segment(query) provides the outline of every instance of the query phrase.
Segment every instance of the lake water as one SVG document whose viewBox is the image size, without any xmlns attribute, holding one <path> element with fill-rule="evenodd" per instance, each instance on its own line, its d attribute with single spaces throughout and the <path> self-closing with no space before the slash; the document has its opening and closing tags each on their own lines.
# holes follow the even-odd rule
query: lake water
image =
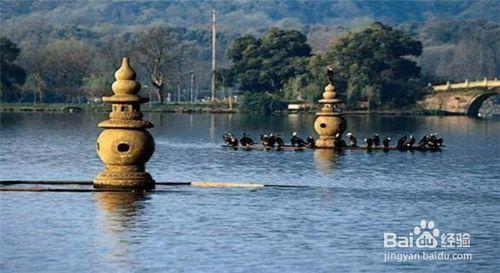
<svg viewBox="0 0 500 273">
<path fill-rule="evenodd" d="M 151 114 L 144 117 L 156 125 L 151 131 L 156 141 L 156 152 L 146 167 L 158 182 L 209 181 L 242 182 L 305 186 L 293 188 L 264 188 L 260 189 L 220 188 L 160 187 L 161 191 L 142 195 L 123 193 L 0 192 L 0 272 L 347 272 L 497 272 L 500 265 L 500 179 L 499 146 L 500 124 L 499 120 L 480 120 L 462 117 L 384 116 L 346 116 L 350 131 L 361 138 L 375 133 L 395 139 L 400 135 L 413 133 L 418 137 L 431 130 L 437 131 L 445 140 L 446 149 L 441 153 L 347 151 L 340 156 L 326 151 L 279 152 L 223 150 L 221 135 L 229 131 L 240 135 L 245 132 L 256 138 L 259 134 L 274 131 L 288 137 L 294 129 L 304 137 L 313 133 L 313 115 L 280 116 L 185 114 Z M 107 115 L 28 113 L 3 113 L 1 117 L 0 180 L 91 180 L 103 167 L 93 147 L 99 130 L 95 125 Z M 472 261 L 414 261 L 406 262 L 384 261 L 384 253 L 390 251 L 405 253 L 422 251 L 415 248 L 386 249 L 383 245 L 384 231 L 406 236 L 423 219 L 432 220 L 442 233 L 470 233 L 470 248 L 449 248 L 447 253 L 472 253 Z"/>
</svg>

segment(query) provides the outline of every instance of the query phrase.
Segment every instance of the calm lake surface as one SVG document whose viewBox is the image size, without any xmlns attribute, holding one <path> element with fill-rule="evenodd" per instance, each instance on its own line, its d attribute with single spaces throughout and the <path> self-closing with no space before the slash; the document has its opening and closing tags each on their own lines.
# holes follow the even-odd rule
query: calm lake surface
<svg viewBox="0 0 500 273">
<path fill-rule="evenodd" d="M 156 124 L 151 131 L 156 141 L 156 152 L 146 167 L 158 182 L 207 181 L 244 182 L 305 186 L 294 188 L 265 188 L 261 189 L 166 187 L 160 192 L 143 195 L 115 193 L 0 192 L 0 272 L 180 272 L 402 272 L 497 272 L 500 265 L 500 144 L 500 122 L 496 120 L 480 120 L 462 117 L 384 116 L 347 116 L 350 131 L 360 138 L 376 133 L 396 139 L 400 135 L 413 133 L 419 137 L 430 130 L 437 131 L 445 140 L 446 150 L 440 153 L 347 151 L 339 156 L 327 151 L 275 152 L 226 150 L 221 148 L 223 132 L 248 133 L 256 139 L 259 134 L 274 131 L 288 137 L 294 129 L 304 137 L 313 133 L 313 115 L 280 116 L 185 114 L 146 114 L 145 118 Z M 1 117 L 0 180 L 91 180 L 103 167 L 93 148 L 99 129 L 95 125 L 107 115 L 75 114 L 2 113 Z M 472 247 L 451 249 L 454 253 L 472 253 L 472 261 L 414 261 L 403 263 L 384 261 L 384 252 L 395 250 L 382 247 L 384 231 L 407 235 L 422 219 L 433 220 L 441 232 L 470 233 Z M 419 252 L 413 247 L 399 252 Z"/>
</svg>

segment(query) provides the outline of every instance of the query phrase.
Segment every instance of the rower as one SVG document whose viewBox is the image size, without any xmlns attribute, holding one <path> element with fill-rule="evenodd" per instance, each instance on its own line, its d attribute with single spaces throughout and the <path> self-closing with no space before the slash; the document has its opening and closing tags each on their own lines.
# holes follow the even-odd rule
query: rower
<svg viewBox="0 0 500 273">
<path fill-rule="evenodd" d="M 402 149 L 404 145 L 405 141 L 406 143 L 407 138 L 408 137 L 404 136 L 400 138 L 399 138 L 397 142 L 396 148 L 398 149 Z"/>
<path fill-rule="evenodd" d="M 428 135 L 424 135 L 417 144 L 417 145 L 418 148 L 422 148 L 426 146 L 429 140 L 427 136 Z"/>
<path fill-rule="evenodd" d="M 413 135 L 410 135 L 409 139 L 408 139 L 403 143 L 403 147 L 406 149 L 411 149 L 416 141 L 416 140 Z"/>
<path fill-rule="evenodd" d="M 437 133 L 432 133 L 432 137 L 431 139 L 435 144 L 435 145 L 439 147 L 442 146 L 443 142 L 443 138 L 437 136 Z"/>
<path fill-rule="evenodd" d="M 315 141 L 313 137 L 312 136 L 308 136 L 306 139 L 306 143 L 305 141 L 306 147 L 311 148 L 315 148 Z M 345 144 L 345 141 L 344 142 Z"/>
<path fill-rule="evenodd" d="M 389 149 L 390 145 L 391 138 L 389 137 L 388 137 L 384 139 L 383 142 L 384 149 L 387 150 Z"/>
<path fill-rule="evenodd" d="M 375 147 L 381 146 L 380 145 L 380 139 L 379 135 L 375 133 L 373 137 L 373 143 Z"/>
<path fill-rule="evenodd" d="M 233 147 L 237 147 L 239 142 L 238 139 L 239 138 L 237 138 L 232 134 L 230 134 L 231 142 L 231 143 Z"/>
<path fill-rule="evenodd" d="M 299 137 L 297 133 L 298 132 L 293 132 L 292 135 L 291 139 L 290 137 L 291 144 L 292 146 L 296 146 L 303 147 L 305 144 L 304 140 Z"/>
<path fill-rule="evenodd" d="M 439 137 L 437 140 L 437 143 L 439 147 L 443 146 L 443 140 L 444 142 L 443 138 Z"/>
<path fill-rule="evenodd" d="M 364 141 L 366 144 L 366 148 L 369 150 L 371 150 L 373 146 L 374 142 L 372 138 L 365 138 Z"/>
<path fill-rule="evenodd" d="M 285 144 L 283 140 L 278 133 L 277 135 L 276 133 L 275 139 L 276 143 L 278 146 L 278 148 L 280 148 L 284 146 Z"/>
<path fill-rule="evenodd" d="M 261 144 L 265 146 L 269 146 L 269 137 L 266 135 L 260 135 L 260 140 Z"/>
<path fill-rule="evenodd" d="M 272 133 L 269 135 L 268 142 L 268 146 L 274 147 L 274 145 L 276 142 L 276 137 L 274 133 Z"/>
<path fill-rule="evenodd" d="M 353 133 L 348 132 L 346 135 L 348 138 L 350 142 L 350 145 L 348 146 L 353 147 L 357 147 L 357 139 L 351 134 Z"/>
<path fill-rule="evenodd" d="M 238 140 L 234 135 L 230 133 L 227 133 L 223 135 L 223 139 L 227 144 L 228 146 L 237 147 L 238 145 Z"/>
<path fill-rule="evenodd" d="M 427 144 L 431 150 L 436 151 L 440 150 L 441 145 L 442 147 L 443 140 L 442 138 L 438 138 L 436 133 L 430 133 L 429 135 Z"/>
<path fill-rule="evenodd" d="M 341 135 L 342 134 L 338 133 L 334 136 L 334 140 L 333 145 L 335 150 L 343 150 L 341 149 L 347 146 L 345 141 L 341 138 Z"/>
<path fill-rule="evenodd" d="M 248 134 L 244 133 L 242 138 L 240 140 L 241 145 L 244 146 L 250 146 L 254 144 L 254 143 L 253 139 L 246 135 Z"/>
</svg>

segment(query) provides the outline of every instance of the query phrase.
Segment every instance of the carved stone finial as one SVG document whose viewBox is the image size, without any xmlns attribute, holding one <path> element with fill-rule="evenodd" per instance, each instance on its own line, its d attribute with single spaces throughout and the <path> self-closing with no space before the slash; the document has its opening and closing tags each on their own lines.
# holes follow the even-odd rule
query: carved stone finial
<svg viewBox="0 0 500 273">
<path fill-rule="evenodd" d="M 122 65 L 115 73 L 115 77 L 116 81 L 112 85 L 112 89 L 115 95 L 134 95 L 138 93 L 141 87 L 139 83 L 135 81 L 136 75 L 133 69 L 130 67 L 129 62 L 127 57 L 124 57 L 122 61 Z"/>
<path fill-rule="evenodd" d="M 115 79 L 118 80 L 135 80 L 136 76 L 135 72 L 130 66 L 128 57 L 124 57 L 122 60 L 122 62 L 121 66 L 115 73 Z"/>
</svg>

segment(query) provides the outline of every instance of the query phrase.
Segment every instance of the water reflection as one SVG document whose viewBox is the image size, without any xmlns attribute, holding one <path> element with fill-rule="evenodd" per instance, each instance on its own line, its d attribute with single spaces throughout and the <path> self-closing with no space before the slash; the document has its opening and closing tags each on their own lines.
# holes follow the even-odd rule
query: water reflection
<svg viewBox="0 0 500 273">
<path fill-rule="evenodd" d="M 144 202 L 148 197 L 142 192 L 97 192 L 93 195 L 95 200 L 102 213 L 104 227 L 107 233 L 117 234 L 121 233 L 133 227 L 134 218 L 140 215 L 141 211 L 144 207 Z"/>
<path fill-rule="evenodd" d="M 314 151 L 314 158 L 316 169 L 323 172 L 327 174 L 332 173 L 338 166 L 339 157 L 339 153 L 338 152 L 333 150 L 334 149 L 317 149 L 315 150 Z"/>
<path fill-rule="evenodd" d="M 215 143 L 216 139 L 216 129 L 215 114 L 211 114 L 210 117 L 210 126 L 209 130 L 210 140 L 211 143 Z"/>
<path fill-rule="evenodd" d="M 98 222 L 103 235 L 99 237 L 98 245 L 106 245 L 109 250 L 103 257 L 111 263 L 119 263 L 123 267 L 127 268 L 132 266 L 135 260 L 131 251 L 133 245 L 138 243 L 142 239 L 135 236 L 131 236 L 131 234 L 137 234 L 137 230 L 141 230 L 140 236 L 144 236 L 148 233 L 149 227 L 141 220 L 145 202 L 148 198 L 143 192 L 98 192 L 94 194 L 94 198 L 100 210 Z"/>
</svg>

